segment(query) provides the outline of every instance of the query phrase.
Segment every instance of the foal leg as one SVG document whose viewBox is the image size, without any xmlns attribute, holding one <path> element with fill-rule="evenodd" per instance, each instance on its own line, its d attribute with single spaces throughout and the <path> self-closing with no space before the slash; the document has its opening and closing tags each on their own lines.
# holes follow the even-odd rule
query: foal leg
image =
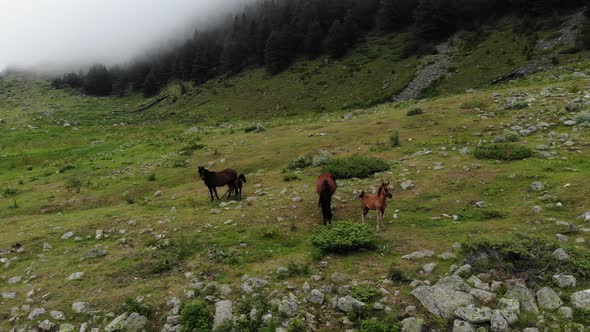
<svg viewBox="0 0 590 332">
<path fill-rule="evenodd" d="M 364 206 L 362 213 L 362 222 L 364 225 L 365 221 L 365 217 L 369 211 L 369 208 L 365 207 Z"/>
</svg>

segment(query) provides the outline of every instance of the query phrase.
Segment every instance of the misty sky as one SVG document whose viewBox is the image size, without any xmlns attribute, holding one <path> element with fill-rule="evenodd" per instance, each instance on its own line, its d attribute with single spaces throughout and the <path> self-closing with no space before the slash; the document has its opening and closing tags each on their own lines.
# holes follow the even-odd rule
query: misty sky
<svg viewBox="0 0 590 332">
<path fill-rule="evenodd" d="M 123 63 L 147 50 L 168 43 L 171 38 L 186 37 L 194 28 L 231 11 L 239 4 L 249 0 L 0 0 L 0 72 L 7 66 L 11 66 L 59 69 L 70 69 L 98 62 L 109 64 Z"/>
</svg>

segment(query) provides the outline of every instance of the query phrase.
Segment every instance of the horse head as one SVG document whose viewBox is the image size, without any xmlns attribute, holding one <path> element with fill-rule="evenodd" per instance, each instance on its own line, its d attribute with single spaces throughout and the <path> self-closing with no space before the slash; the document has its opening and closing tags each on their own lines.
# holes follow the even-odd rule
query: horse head
<svg viewBox="0 0 590 332">
<path fill-rule="evenodd" d="M 198 166 L 198 169 L 199 177 L 204 180 L 205 179 L 205 175 L 206 175 L 208 171 L 203 167 L 205 166 Z"/>
<path fill-rule="evenodd" d="M 389 182 L 385 183 L 382 183 L 380 190 L 386 197 L 391 198 L 393 197 L 392 190 L 392 189 Z"/>
</svg>

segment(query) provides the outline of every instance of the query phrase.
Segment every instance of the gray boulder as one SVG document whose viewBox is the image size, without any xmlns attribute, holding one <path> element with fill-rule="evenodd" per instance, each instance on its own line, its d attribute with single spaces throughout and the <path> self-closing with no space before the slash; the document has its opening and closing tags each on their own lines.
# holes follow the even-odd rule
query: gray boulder
<svg viewBox="0 0 590 332">
<path fill-rule="evenodd" d="M 536 181 L 537 182 L 532 182 L 529 187 L 532 191 L 540 192 L 541 191 L 544 189 L 544 186 L 542 182 Z"/>
<path fill-rule="evenodd" d="M 428 311 L 433 314 L 446 319 L 450 319 L 454 317 L 454 312 L 459 308 L 473 304 L 474 300 L 472 295 L 462 292 L 437 286 L 419 286 L 410 293 L 417 298 Z"/>
<path fill-rule="evenodd" d="M 552 254 L 553 257 L 560 261 L 569 261 L 570 257 L 568 253 L 563 249 L 561 248 L 557 248 Z"/>
<path fill-rule="evenodd" d="M 560 307 L 563 303 L 557 294 L 549 287 L 545 287 L 537 291 L 537 299 L 538 303 L 541 308 L 550 310 L 554 310 Z"/>
<path fill-rule="evenodd" d="M 35 308 L 29 313 L 28 318 L 29 320 L 33 320 L 45 314 L 46 312 L 47 311 L 43 308 Z"/>
<path fill-rule="evenodd" d="M 571 304 L 574 308 L 586 311 L 590 311 L 590 288 L 585 290 L 573 293 L 570 297 Z"/>
<path fill-rule="evenodd" d="M 515 285 L 511 286 L 505 296 L 507 298 L 512 299 L 516 299 L 520 304 L 520 308 L 522 311 L 537 314 L 538 312 L 538 308 L 535 301 L 535 297 L 533 293 L 525 286 L 521 285 Z"/>
<path fill-rule="evenodd" d="M 435 285 L 436 286 L 457 291 L 464 292 L 469 292 L 473 288 L 465 282 L 460 276 L 456 275 L 451 275 L 453 276 L 444 277 L 439 280 Z"/>
<path fill-rule="evenodd" d="M 405 319 L 401 321 L 402 327 L 401 331 L 404 332 L 422 332 L 424 327 L 424 323 L 423 319 L 415 317 L 410 317 Z"/>
<path fill-rule="evenodd" d="M 324 294 L 320 291 L 317 289 L 313 289 L 307 299 L 309 302 L 318 304 L 322 304 L 324 300 Z"/>
<path fill-rule="evenodd" d="M 452 332 L 474 332 L 476 331 L 474 327 L 468 322 L 462 320 L 456 319 L 453 323 L 453 328 Z"/>
<path fill-rule="evenodd" d="M 222 300 L 224 301 L 219 301 L 215 303 L 215 312 L 213 325 L 213 329 L 215 329 L 222 324 L 228 321 L 233 321 L 234 317 L 233 318 L 232 307 L 233 306 L 232 301 L 228 300 Z"/>
<path fill-rule="evenodd" d="M 74 302 L 72 305 L 72 310 L 76 313 L 84 313 L 88 312 L 90 306 L 89 303 L 85 302 Z"/>
<path fill-rule="evenodd" d="M 473 323 L 479 323 L 486 322 L 491 320 L 492 311 L 489 307 L 477 308 L 471 304 L 470 306 L 464 307 L 459 308 L 454 312 L 457 317 L 468 322 Z"/>
<path fill-rule="evenodd" d="M 576 285 L 576 279 L 574 276 L 562 274 L 558 274 L 560 275 L 554 275 L 552 279 L 554 284 L 558 287 L 561 288 L 574 288 Z"/>
<path fill-rule="evenodd" d="M 491 331 L 494 332 L 506 332 L 510 331 L 510 327 L 508 323 L 504 317 L 502 315 L 499 310 L 495 310 L 492 312 L 491 321 Z"/>
<path fill-rule="evenodd" d="M 365 303 L 362 302 L 349 295 L 347 295 L 347 296 L 339 298 L 337 302 L 337 306 L 341 311 L 346 312 L 350 312 L 358 308 L 365 306 Z"/>
</svg>

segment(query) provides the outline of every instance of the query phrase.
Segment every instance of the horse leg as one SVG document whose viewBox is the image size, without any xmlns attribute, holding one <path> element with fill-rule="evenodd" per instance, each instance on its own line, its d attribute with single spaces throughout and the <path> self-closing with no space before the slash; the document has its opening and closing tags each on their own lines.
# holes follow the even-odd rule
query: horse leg
<svg viewBox="0 0 590 332">
<path fill-rule="evenodd" d="M 219 199 L 220 201 L 220 199 L 217 192 L 216 187 L 213 187 L 213 190 L 218 201 Z"/>
<path fill-rule="evenodd" d="M 208 187 L 209 191 L 209 194 L 212 202 L 214 200 L 212 187 Z"/>
<path fill-rule="evenodd" d="M 369 208 L 365 207 L 363 207 L 362 216 L 362 221 L 363 225 L 365 222 L 365 218 L 368 212 L 369 212 Z"/>
</svg>

